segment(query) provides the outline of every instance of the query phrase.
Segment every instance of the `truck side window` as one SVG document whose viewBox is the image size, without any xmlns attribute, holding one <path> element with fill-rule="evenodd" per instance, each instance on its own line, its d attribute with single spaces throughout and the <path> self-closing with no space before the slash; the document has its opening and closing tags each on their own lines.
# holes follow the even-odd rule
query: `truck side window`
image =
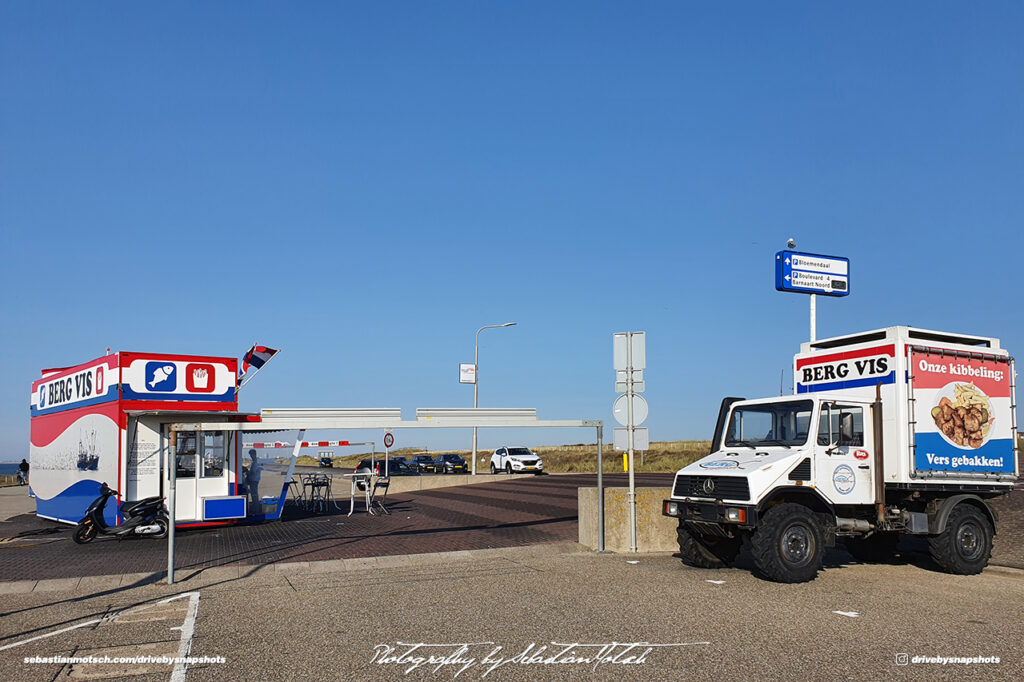
<svg viewBox="0 0 1024 682">
<path fill-rule="evenodd" d="M 864 442 L 863 425 L 863 408 L 847 406 L 833 406 L 831 410 L 831 434 L 839 446 L 863 446 Z M 829 445 L 829 427 L 828 418 L 829 412 L 823 410 L 819 422 L 818 445 Z"/>
</svg>

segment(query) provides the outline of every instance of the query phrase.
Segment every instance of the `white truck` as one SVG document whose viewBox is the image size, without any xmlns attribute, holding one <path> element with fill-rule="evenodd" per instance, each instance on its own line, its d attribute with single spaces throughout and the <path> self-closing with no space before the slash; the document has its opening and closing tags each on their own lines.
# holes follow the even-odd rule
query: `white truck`
<svg viewBox="0 0 1024 682">
<path fill-rule="evenodd" d="M 753 400 L 726 397 L 722 402 L 710 454 L 676 473 L 670 499 L 663 501 L 663 515 L 678 518 L 679 549 L 684 564 L 709 569 L 732 563 L 744 543 L 748 543 L 757 571 L 770 580 L 789 583 L 813 580 L 821 569 L 824 550 L 842 538 L 853 557 L 870 562 L 892 554 L 901 534 L 926 536 L 933 561 L 943 570 L 957 574 L 978 574 L 989 562 L 997 518 L 988 501 L 1011 490 L 1018 475 L 1014 361 L 995 339 L 899 326 L 805 343 L 794 359 L 794 395 Z"/>
</svg>

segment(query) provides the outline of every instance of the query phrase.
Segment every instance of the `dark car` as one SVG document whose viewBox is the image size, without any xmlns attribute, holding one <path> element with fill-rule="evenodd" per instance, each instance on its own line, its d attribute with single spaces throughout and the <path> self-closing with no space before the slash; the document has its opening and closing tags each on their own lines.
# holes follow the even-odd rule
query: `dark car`
<svg viewBox="0 0 1024 682">
<path fill-rule="evenodd" d="M 438 456 L 434 461 L 434 470 L 438 473 L 468 473 L 468 465 L 465 459 L 457 454 L 451 453 L 447 453 Z"/>
<path fill-rule="evenodd" d="M 416 476 L 420 475 L 418 471 L 414 469 L 406 462 L 404 458 L 389 458 L 386 469 L 384 460 L 374 460 L 371 468 L 371 460 L 367 459 L 359 462 L 355 469 L 355 473 L 372 473 L 378 476 Z"/>
<path fill-rule="evenodd" d="M 333 461 L 331 457 L 326 456 L 320 457 L 319 462 L 319 466 L 322 468 L 333 468 Z"/>
<path fill-rule="evenodd" d="M 411 465 L 420 472 L 429 471 L 434 471 L 434 459 L 430 455 L 423 454 L 414 456 Z"/>
</svg>

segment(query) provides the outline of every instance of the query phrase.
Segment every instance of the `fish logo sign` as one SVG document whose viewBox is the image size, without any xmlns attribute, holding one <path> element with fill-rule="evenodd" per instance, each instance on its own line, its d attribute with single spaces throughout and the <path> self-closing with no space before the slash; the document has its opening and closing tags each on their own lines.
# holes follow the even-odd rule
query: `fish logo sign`
<svg viewBox="0 0 1024 682">
<path fill-rule="evenodd" d="M 176 366 L 165 362 L 156 361 L 158 362 L 147 362 L 145 368 L 146 386 L 149 390 L 162 392 L 173 391 L 177 388 L 177 379 Z"/>
</svg>

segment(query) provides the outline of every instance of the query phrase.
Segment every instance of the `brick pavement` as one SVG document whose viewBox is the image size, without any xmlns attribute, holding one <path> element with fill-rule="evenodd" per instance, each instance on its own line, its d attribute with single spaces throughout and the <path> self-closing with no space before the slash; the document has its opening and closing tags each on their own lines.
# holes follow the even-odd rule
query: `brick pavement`
<svg viewBox="0 0 1024 682">
<path fill-rule="evenodd" d="M 311 561 L 508 547 L 578 540 L 577 487 L 594 484 L 594 475 L 530 476 L 507 481 L 413 492 L 387 497 L 391 516 L 370 516 L 358 511 L 348 518 L 346 502 L 341 505 L 345 511 L 316 515 L 288 506 L 282 522 L 185 530 L 176 533 L 176 570 L 232 565 L 254 565 L 280 562 Z M 0 524 L 0 581 L 61 578 L 126 573 L 158 572 L 166 570 L 166 542 L 135 538 L 121 540 L 102 538 L 81 547 L 70 542 L 71 527 L 24 514 Z M 638 485 L 670 485 L 671 474 L 637 476 Z M 605 485 L 625 485 L 625 475 L 608 475 Z"/>
<path fill-rule="evenodd" d="M 582 474 L 538 477 L 406 493 L 389 498 L 390 516 L 370 516 L 359 512 L 348 518 L 344 512 L 316 515 L 288 506 L 284 521 L 244 526 L 232 526 L 180 531 L 176 537 L 176 568 L 193 570 L 218 566 L 245 565 L 413 554 L 571 542 L 578 538 L 577 487 L 595 485 L 595 476 Z M 50 579 L 128 573 L 160 572 L 166 570 L 166 543 L 149 539 L 100 539 L 82 547 L 69 542 L 71 527 L 23 514 L 0 523 L 0 581 Z M 994 503 L 1000 519 L 992 563 L 1024 569 L 1024 489 Z M 638 486 L 670 486 L 671 474 L 637 475 Z M 625 475 L 605 475 L 606 486 L 625 486 Z M 911 551 L 922 552 L 921 543 L 904 543 Z"/>
</svg>

